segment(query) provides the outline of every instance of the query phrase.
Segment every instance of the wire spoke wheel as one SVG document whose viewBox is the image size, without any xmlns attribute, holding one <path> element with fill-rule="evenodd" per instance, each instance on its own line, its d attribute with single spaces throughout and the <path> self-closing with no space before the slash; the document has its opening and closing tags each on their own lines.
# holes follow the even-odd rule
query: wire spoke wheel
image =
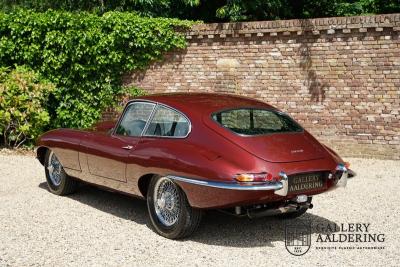
<svg viewBox="0 0 400 267">
<path fill-rule="evenodd" d="M 170 177 L 154 175 L 150 181 L 147 197 L 147 206 L 149 213 L 151 223 L 157 233 L 167 238 L 174 239 L 179 239 L 191 235 L 199 226 L 202 215 L 202 211 L 191 207 L 184 191 Z"/>
<path fill-rule="evenodd" d="M 47 184 L 50 192 L 51 192 L 57 195 L 67 195 L 72 193 L 76 190 L 77 186 L 77 181 L 68 176 L 63 167 L 61 163 L 56 155 L 52 150 L 48 149 L 46 152 L 44 164 Z"/>
<path fill-rule="evenodd" d="M 51 181 L 55 186 L 59 186 L 61 184 L 62 178 L 62 171 L 63 171 L 61 163 L 59 161 L 56 156 L 53 152 L 51 152 L 49 158 L 47 167 L 49 175 Z"/>
<path fill-rule="evenodd" d="M 162 177 L 162 178 L 158 180 L 155 186 L 154 195 L 154 204 L 155 212 L 159 221 L 164 225 L 168 227 L 174 225 L 178 220 L 180 215 L 181 205 L 181 201 L 177 186 L 173 181 L 166 177 Z"/>
</svg>

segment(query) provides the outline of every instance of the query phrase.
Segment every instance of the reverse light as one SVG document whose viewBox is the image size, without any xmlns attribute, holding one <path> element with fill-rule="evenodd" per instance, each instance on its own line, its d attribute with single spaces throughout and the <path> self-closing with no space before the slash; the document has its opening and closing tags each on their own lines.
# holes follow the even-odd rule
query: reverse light
<svg viewBox="0 0 400 267">
<path fill-rule="evenodd" d="M 235 179 L 240 182 L 270 182 L 278 180 L 273 178 L 272 174 L 264 172 L 265 173 L 251 173 L 239 174 L 235 176 Z"/>
<path fill-rule="evenodd" d="M 298 195 L 297 197 L 296 195 L 295 201 L 298 203 L 303 203 L 307 201 L 308 200 L 308 196 L 306 195 Z"/>
</svg>

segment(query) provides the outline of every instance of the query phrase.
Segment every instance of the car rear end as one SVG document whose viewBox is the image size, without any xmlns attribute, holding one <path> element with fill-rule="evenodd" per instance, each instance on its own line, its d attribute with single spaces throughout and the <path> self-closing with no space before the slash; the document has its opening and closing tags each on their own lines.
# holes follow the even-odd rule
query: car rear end
<svg viewBox="0 0 400 267">
<path fill-rule="evenodd" d="M 340 157 L 320 143 L 289 116 L 269 106 L 264 108 L 260 107 L 243 106 L 238 108 L 227 108 L 206 113 L 203 118 L 204 124 L 219 136 L 226 139 L 246 152 L 240 155 L 230 155 L 228 151 L 225 157 L 251 157 L 258 162 L 251 170 L 232 167 L 229 179 L 225 182 L 203 181 L 193 183 L 189 180 L 181 181 L 183 188 L 198 195 L 190 199 L 193 205 L 200 208 L 227 208 L 238 215 L 246 214 L 254 217 L 260 214 L 266 215 L 291 211 L 306 208 L 312 208 L 311 197 L 318 194 L 346 185 L 349 172 L 348 165 Z"/>
</svg>

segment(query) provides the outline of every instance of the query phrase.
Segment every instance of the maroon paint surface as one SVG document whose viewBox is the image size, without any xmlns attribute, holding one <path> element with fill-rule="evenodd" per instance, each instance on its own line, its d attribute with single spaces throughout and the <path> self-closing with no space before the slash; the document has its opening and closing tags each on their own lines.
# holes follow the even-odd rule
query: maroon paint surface
<svg viewBox="0 0 400 267">
<path fill-rule="evenodd" d="M 289 174 L 323 171 L 334 171 L 338 163 L 343 163 L 342 159 L 332 151 L 318 142 L 313 136 L 306 131 L 299 133 L 284 133 L 253 137 L 240 136 L 220 126 L 210 118 L 212 113 L 224 109 L 250 107 L 276 109 L 268 104 L 252 99 L 229 95 L 207 94 L 166 94 L 141 97 L 132 101 L 146 100 L 167 105 L 185 114 L 191 121 L 193 131 L 185 138 L 151 137 L 136 137 L 118 136 L 111 129 L 117 122 L 99 123 L 92 128 L 83 130 L 59 129 L 47 132 L 40 137 L 37 144 L 39 148 L 49 148 L 53 150 L 63 165 L 68 174 L 82 180 L 127 193 L 143 197 L 138 187 L 139 179 L 149 174 L 182 176 L 190 178 L 223 182 L 234 182 L 234 175 L 241 173 L 252 173 L 269 172 L 276 178 L 281 170 Z M 274 202 L 291 198 L 295 195 L 281 196 L 275 195 L 273 191 L 242 191 L 219 189 L 179 182 L 178 183 L 186 194 L 191 205 L 198 208 L 207 208 L 228 207 L 239 205 Z M 309 195 L 320 194 L 335 185 L 329 179 L 325 188 L 315 191 L 304 192 Z M 303 153 L 292 153 L 291 150 L 303 150 Z M 122 149 L 128 145 L 133 146 L 131 150 Z"/>
</svg>

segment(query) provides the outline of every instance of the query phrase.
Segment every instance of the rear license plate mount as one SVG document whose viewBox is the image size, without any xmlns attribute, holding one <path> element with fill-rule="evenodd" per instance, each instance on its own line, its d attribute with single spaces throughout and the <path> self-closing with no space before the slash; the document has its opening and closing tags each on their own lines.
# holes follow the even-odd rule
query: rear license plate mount
<svg viewBox="0 0 400 267">
<path fill-rule="evenodd" d="M 307 173 L 303 174 L 297 174 L 289 176 L 288 183 L 288 193 L 298 193 L 302 192 L 313 191 L 325 188 L 326 182 L 325 184 L 326 179 L 324 177 L 323 173 Z"/>
</svg>

